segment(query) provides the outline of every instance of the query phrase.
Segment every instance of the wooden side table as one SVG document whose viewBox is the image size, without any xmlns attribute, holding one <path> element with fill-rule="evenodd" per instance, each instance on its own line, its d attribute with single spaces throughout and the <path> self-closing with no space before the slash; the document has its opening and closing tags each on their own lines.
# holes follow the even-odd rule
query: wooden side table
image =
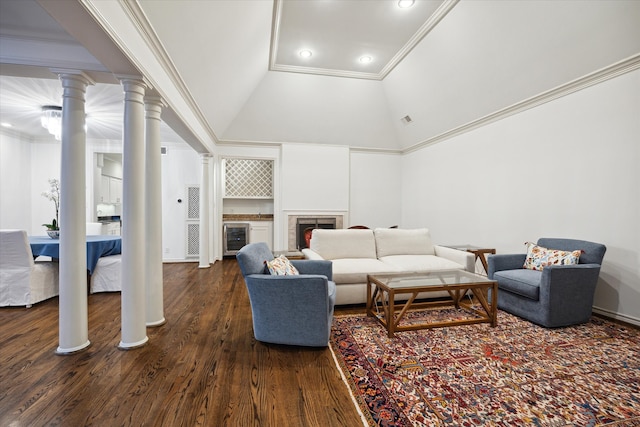
<svg viewBox="0 0 640 427">
<path fill-rule="evenodd" d="M 286 258 L 291 259 L 301 260 L 305 259 L 305 258 L 304 254 L 300 251 L 296 250 L 291 251 L 286 250 L 282 251 L 273 251 L 274 258 L 275 257 L 277 257 L 281 255 L 285 255 Z"/>
<path fill-rule="evenodd" d="M 465 251 L 475 254 L 475 260 L 481 259 L 480 260 L 485 270 L 485 274 L 488 274 L 488 266 L 486 256 L 488 254 L 495 254 L 496 252 L 495 248 L 487 248 L 470 245 L 442 245 L 450 248 L 458 250 Z"/>
</svg>

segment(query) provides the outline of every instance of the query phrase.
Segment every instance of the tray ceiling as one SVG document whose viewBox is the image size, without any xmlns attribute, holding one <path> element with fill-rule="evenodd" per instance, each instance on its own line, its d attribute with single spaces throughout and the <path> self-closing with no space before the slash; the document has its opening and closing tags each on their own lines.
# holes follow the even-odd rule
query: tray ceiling
<svg viewBox="0 0 640 427">
<path fill-rule="evenodd" d="M 455 4 L 458 0 L 438 0 L 418 1 L 409 7 L 401 8 L 397 0 L 381 0 L 372 2 L 354 1 L 293 1 L 275 0 L 270 59 L 270 70 L 381 80 L 394 68 Z M 309 52 L 310 56 L 305 57 L 300 54 L 304 51 Z M 365 61 L 360 58 L 370 59 Z"/>
</svg>

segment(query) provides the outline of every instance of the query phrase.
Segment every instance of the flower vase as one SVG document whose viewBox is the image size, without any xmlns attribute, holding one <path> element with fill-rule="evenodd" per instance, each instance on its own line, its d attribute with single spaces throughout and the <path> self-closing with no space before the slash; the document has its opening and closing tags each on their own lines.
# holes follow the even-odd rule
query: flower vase
<svg viewBox="0 0 640 427">
<path fill-rule="evenodd" d="M 50 238 L 54 239 L 58 239 L 59 237 L 60 231 L 58 230 L 47 230 L 47 233 Z"/>
</svg>

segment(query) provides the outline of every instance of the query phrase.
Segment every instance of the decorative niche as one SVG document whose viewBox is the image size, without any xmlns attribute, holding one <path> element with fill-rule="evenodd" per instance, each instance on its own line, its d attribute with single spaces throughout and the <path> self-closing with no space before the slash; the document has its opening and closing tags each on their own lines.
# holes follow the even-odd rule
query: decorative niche
<svg viewBox="0 0 640 427">
<path fill-rule="evenodd" d="M 242 198 L 273 199 L 273 160 L 232 158 L 225 158 L 224 163 L 224 197 L 229 198 Z"/>
</svg>

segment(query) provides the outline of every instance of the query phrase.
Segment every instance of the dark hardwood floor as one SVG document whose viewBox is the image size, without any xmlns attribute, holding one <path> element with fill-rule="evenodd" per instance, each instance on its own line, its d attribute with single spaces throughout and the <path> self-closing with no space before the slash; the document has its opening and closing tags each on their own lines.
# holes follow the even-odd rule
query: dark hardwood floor
<svg viewBox="0 0 640 427">
<path fill-rule="evenodd" d="M 328 348 L 300 348 L 259 343 L 253 338 L 250 306 L 244 282 L 234 258 L 215 263 L 210 269 L 199 269 L 197 263 L 164 264 L 165 326 L 147 329 L 149 343 L 142 348 L 126 351 L 116 349 L 120 339 L 120 292 L 89 295 L 89 338 L 92 345 L 86 350 L 75 355 L 59 356 L 54 354 L 58 344 L 58 297 L 39 303 L 30 308 L 0 308 L 0 426 L 345 426 L 363 425 Z"/>
</svg>

